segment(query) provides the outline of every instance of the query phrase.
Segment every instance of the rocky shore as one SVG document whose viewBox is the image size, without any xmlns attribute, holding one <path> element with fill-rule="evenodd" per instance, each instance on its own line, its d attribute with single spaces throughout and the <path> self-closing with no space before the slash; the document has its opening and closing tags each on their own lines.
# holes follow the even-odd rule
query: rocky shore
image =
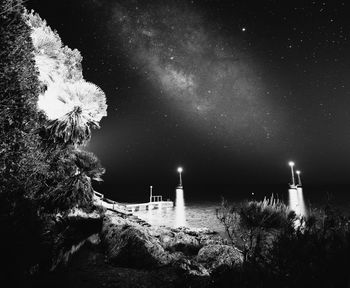
<svg viewBox="0 0 350 288">
<path fill-rule="evenodd" d="M 80 249 L 72 255 L 66 265 L 62 265 L 53 275 L 54 281 L 58 287 L 61 279 L 66 287 L 202 287 L 209 287 L 211 282 L 211 276 L 218 270 L 232 267 L 236 265 L 241 265 L 243 258 L 242 253 L 236 248 L 231 245 L 216 232 L 205 229 L 192 229 L 184 227 L 179 228 L 159 227 L 154 227 L 136 217 L 106 211 L 101 216 L 102 225 L 100 230 L 88 237 Z"/>
</svg>

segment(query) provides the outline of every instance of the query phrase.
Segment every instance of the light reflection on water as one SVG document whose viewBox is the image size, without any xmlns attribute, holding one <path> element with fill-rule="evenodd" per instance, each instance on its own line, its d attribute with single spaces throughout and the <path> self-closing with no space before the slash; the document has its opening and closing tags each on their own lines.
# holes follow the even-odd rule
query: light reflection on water
<svg viewBox="0 0 350 288">
<path fill-rule="evenodd" d="M 175 213 L 175 227 L 187 226 L 186 217 L 185 205 L 184 198 L 184 192 L 182 188 L 177 188 L 176 190 L 176 194 Z"/>
<path fill-rule="evenodd" d="M 183 200 L 183 206 L 179 205 L 176 207 L 134 212 L 135 215 L 151 224 L 151 225 L 158 226 L 178 227 L 180 222 L 184 221 L 185 226 L 192 228 L 208 228 L 218 232 L 224 236 L 225 234 L 223 226 L 216 217 L 215 211 L 220 205 L 220 201 L 205 201 L 190 202 Z M 300 215 L 307 215 L 308 211 L 308 207 L 306 203 L 311 200 L 312 208 L 322 208 L 326 203 L 324 195 L 326 194 L 321 191 L 322 197 L 318 195 L 311 199 L 310 198 L 310 190 L 301 191 L 303 190 L 295 191 L 284 191 L 284 195 L 290 197 L 285 199 L 285 203 L 291 205 L 292 209 L 297 211 Z M 347 196 L 343 198 L 335 199 L 339 201 L 334 203 L 333 204 L 348 216 L 350 213 L 350 200 Z M 265 195 L 269 197 L 270 193 Z M 229 202 L 235 202 L 234 200 Z M 239 202 L 242 200 L 236 200 Z"/>
<path fill-rule="evenodd" d="M 192 228 L 208 228 L 217 232 L 221 233 L 225 232 L 223 228 L 216 216 L 215 210 L 220 206 L 220 202 L 192 203 L 187 203 L 183 202 L 183 206 L 177 206 L 170 208 L 164 208 L 145 211 L 140 211 L 134 212 L 134 216 L 135 215 L 142 219 L 146 221 L 150 224 L 156 226 L 166 226 L 174 228 L 181 226 L 184 226 Z"/>
<path fill-rule="evenodd" d="M 291 210 L 295 211 L 296 214 L 302 216 L 307 216 L 306 208 L 304 199 L 303 195 L 303 191 L 301 187 L 295 187 L 297 188 L 293 188 L 289 189 L 289 206 Z"/>
</svg>

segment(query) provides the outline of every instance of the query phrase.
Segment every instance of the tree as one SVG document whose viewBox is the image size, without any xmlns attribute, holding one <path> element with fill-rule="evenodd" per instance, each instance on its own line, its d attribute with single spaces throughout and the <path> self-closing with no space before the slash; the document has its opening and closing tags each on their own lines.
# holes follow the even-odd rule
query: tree
<svg viewBox="0 0 350 288">
<path fill-rule="evenodd" d="M 39 84 L 34 60 L 32 55 L 33 49 L 30 34 L 30 29 L 22 18 L 23 8 L 20 1 L 2 0 L 0 6 L 1 11 L 0 22 L 0 90 L 1 96 L 0 103 L 1 107 L 0 112 L 0 174 L 1 178 L 0 191 L 6 193 L 18 191 L 22 193 L 31 189 L 39 189 L 38 183 L 35 183 L 40 175 L 45 166 L 43 162 L 44 155 L 41 151 L 38 145 L 38 135 L 34 132 L 38 128 L 39 122 L 37 111 L 37 104 L 39 92 Z"/>
<path fill-rule="evenodd" d="M 48 118 L 48 123 L 46 126 L 47 138 L 53 143 L 58 143 L 64 145 L 81 145 L 86 143 L 91 137 L 91 128 L 100 128 L 99 123 L 103 116 L 106 116 L 106 111 L 105 96 L 102 90 L 94 84 L 82 81 L 71 83 L 62 83 L 50 85 L 45 93 L 41 98 L 39 102 L 39 107 L 44 110 Z"/>
<path fill-rule="evenodd" d="M 106 113 L 105 95 L 97 86 L 82 80 L 81 59 L 80 52 L 62 46 L 62 42 L 57 33 L 51 30 L 41 18 L 27 12 L 20 0 L 0 0 L 0 225 L 5 232 L 0 241 L 1 257 L 2 264 L 8 268 L 4 274 L 15 273 L 17 279 L 24 275 L 29 275 L 40 268 L 44 236 L 42 228 L 49 217 L 42 212 L 63 212 L 78 206 L 91 206 L 93 194 L 91 180 L 100 180 L 104 171 L 96 156 L 81 149 L 80 145 L 85 143 L 91 136 L 90 129 L 99 127 L 99 122 Z M 52 109 L 48 104 L 56 103 L 60 101 L 62 110 Z M 58 117 L 52 117 L 51 111 L 61 113 Z"/>
<path fill-rule="evenodd" d="M 82 150 L 80 146 L 84 145 L 91 137 L 91 129 L 100 127 L 99 123 L 103 117 L 107 115 L 106 111 L 107 107 L 105 94 L 99 87 L 83 79 L 81 62 L 82 58 L 80 52 L 63 45 L 62 41 L 57 32 L 51 29 L 39 15 L 33 12 L 26 12 L 25 17 L 27 23 L 32 29 L 31 36 L 34 47 L 34 59 L 39 72 L 40 92 L 37 104 L 38 111 L 42 114 L 44 119 L 40 134 L 43 146 L 50 152 L 46 160 L 49 165 L 48 178 L 44 181 L 46 188 L 34 197 L 39 200 L 45 211 L 64 211 L 78 205 L 84 207 L 91 205 L 93 193 L 91 181 L 99 178 L 104 172 L 97 158 L 91 153 Z M 95 177 L 91 171 L 96 168 L 95 173 L 100 174 Z M 86 166 L 82 167 L 82 159 L 84 159 Z"/>
<path fill-rule="evenodd" d="M 103 117 L 107 115 L 106 111 L 107 107 L 105 94 L 101 89 L 94 84 L 88 82 L 83 79 L 81 62 L 82 58 L 78 50 L 72 50 L 66 46 L 64 47 L 59 35 L 48 26 L 45 20 L 42 20 L 39 15 L 32 12 L 27 14 L 27 22 L 32 28 L 32 38 L 34 46 L 35 61 L 39 71 L 39 78 L 42 84 L 42 88 L 38 103 L 38 107 L 45 115 L 48 121 L 46 127 L 46 131 L 45 136 L 51 143 L 65 145 L 83 145 L 91 138 L 91 128 L 99 128 L 99 123 Z"/>
<path fill-rule="evenodd" d="M 75 207 L 79 207 L 90 208 L 92 204 L 93 190 L 91 180 L 102 181 L 101 176 L 105 171 L 97 157 L 93 153 L 71 147 L 57 151 L 50 161 L 51 165 L 49 170 L 48 185 L 47 193 L 42 193 L 37 197 L 46 212 L 68 211 Z"/>
<path fill-rule="evenodd" d="M 28 195 L 36 193 L 42 189 L 42 181 L 45 177 L 47 166 L 45 162 L 45 152 L 40 149 L 40 137 L 35 133 L 40 124 L 37 111 L 37 104 L 39 92 L 39 83 L 33 55 L 33 47 L 30 35 L 31 30 L 22 17 L 24 10 L 21 0 L 0 0 L 0 225 L 5 232 L 0 243 L 2 267 L 6 266 L 9 271 L 2 271 L 4 275 L 18 271 L 17 279 L 23 275 L 21 272 L 29 273 L 30 269 L 35 262 L 39 235 L 37 224 L 38 220 L 34 203 L 28 199 Z"/>
</svg>

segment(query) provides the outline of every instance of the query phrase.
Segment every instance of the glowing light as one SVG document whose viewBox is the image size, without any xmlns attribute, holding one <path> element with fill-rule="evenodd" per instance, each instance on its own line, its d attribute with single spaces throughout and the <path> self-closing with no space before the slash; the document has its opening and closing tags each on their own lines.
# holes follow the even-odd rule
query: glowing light
<svg viewBox="0 0 350 288">
<path fill-rule="evenodd" d="M 289 190 L 289 208 L 293 211 L 294 211 L 298 216 L 299 212 L 298 195 L 297 190 L 296 188 L 292 188 L 290 189 Z"/>
<path fill-rule="evenodd" d="M 292 161 L 291 161 L 288 163 L 291 168 L 291 173 L 292 181 L 291 188 L 295 186 L 294 170 L 294 165 L 296 164 Z"/>
<path fill-rule="evenodd" d="M 304 216 L 304 217 L 307 216 L 307 212 L 305 202 L 303 196 L 303 191 L 302 187 L 297 187 L 298 206 L 298 209 L 299 215 Z"/>
<path fill-rule="evenodd" d="M 307 213 L 305 204 L 303 196 L 303 190 L 301 186 L 301 180 L 300 176 L 301 172 L 302 171 L 298 170 L 295 171 L 298 177 L 298 183 L 299 184 L 295 185 L 294 172 L 294 168 L 295 162 L 291 161 L 288 163 L 291 168 L 292 178 L 292 184 L 290 185 L 289 194 L 289 208 L 296 213 L 297 216 L 307 217 Z M 299 220 L 295 222 L 296 226 L 300 225 L 300 221 Z"/>
<path fill-rule="evenodd" d="M 302 187 L 300 186 L 302 186 L 301 178 L 300 174 L 301 174 L 300 170 L 297 170 L 296 172 L 298 179 L 298 186 Z"/>
<path fill-rule="evenodd" d="M 181 188 L 177 188 L 176 191 L 175 213 L 175 227 L 187 226 L 186 220 L 185 207 L 184 194 L 184 190 Z"/>
<path fill-rule="evenodd" d="M 181 173 L 183 172 L 183 168 L 182 167 L 178 167 L 177 172 L 178 170 L 179 176 L 179 183 L 178 188 L 182 188 L 182 177 Z"/>
<path fill-rule="evenodd" d="M 177 188 L 176 187 L 176 192 L 175 211 L 175 227 L 187 226 L 186 225 L 185 204 L 184 199 L 184 192 L 182 184 L 182 180 L 181 173 L 183 172 L 183 168 L 178 166 L 177 170 L 179 174 L 179 184 Z"/>
<path fill-rule="evenodd" d="M 297 216 L 306 216 L 306 208 L 303 196 L 303 191 L 301 187 L 296 187 L 298 188 L 290 188 L 289 191 L 289 208 L 296 213 Z"/>
</svg>

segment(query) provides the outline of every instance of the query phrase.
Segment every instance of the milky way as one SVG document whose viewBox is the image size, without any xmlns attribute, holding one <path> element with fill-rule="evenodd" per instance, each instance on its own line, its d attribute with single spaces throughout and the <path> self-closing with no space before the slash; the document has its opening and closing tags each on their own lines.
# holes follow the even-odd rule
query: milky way
<svg viewBox="0 0 350 288">
<path fill-rule="evenodd" d="M 281 118 L 268 98 L 258 65 L 250 54 L 241 47 L 242 41 L 221 33 L 219 26 L 206 21 L 205 16 L 194 10 L 191 5 L 163 3 L 140 5 L 134 2 L 132 5 L 116 4 L 114 11 L 112 29 L 124 48 L 133 65 L 137 66 L 144 76 L 154 84 L 171 105 L 194 121 L 201 130 L 211 136 L 223 136 L 227 139 L 231 138 L 244 140 L 244 144 L 252 144 L 273 138 L 280 127 Z"/>
<path fill-rule="evenodd" d="M 67 45 L 79 49 L 83 56 L 84 78 L 97 84 L 105 91 L 109 104 L 108 116 L 102 122 L 102 128 L 94 133 L 90 146 L 106 166 L 105 191 L 115 191 L 116 178 L 121 183 L 138 183 L 146 186 L 161 181 L 171 183 L 176 165 L 181 163 L 191 175 L 186 180 L 195 183 L 231 183 L 235 188 L 238 183 L 287 183 L 289 179 L 287 161 L 294 160 L 302 170 L 306 184 L 332 183 L 332 192 L 334 183 L 348 183 L 349 150 L 350 96 L 349 74 L 350 60 L 350 3 L 346 1 L 288 1 L 204 0 L 34 0 L 27 2 L 28 8 L 38 11 L 60 35 Z M 340 194 L 347 192 L 342 186 Z"/>
</svg>

